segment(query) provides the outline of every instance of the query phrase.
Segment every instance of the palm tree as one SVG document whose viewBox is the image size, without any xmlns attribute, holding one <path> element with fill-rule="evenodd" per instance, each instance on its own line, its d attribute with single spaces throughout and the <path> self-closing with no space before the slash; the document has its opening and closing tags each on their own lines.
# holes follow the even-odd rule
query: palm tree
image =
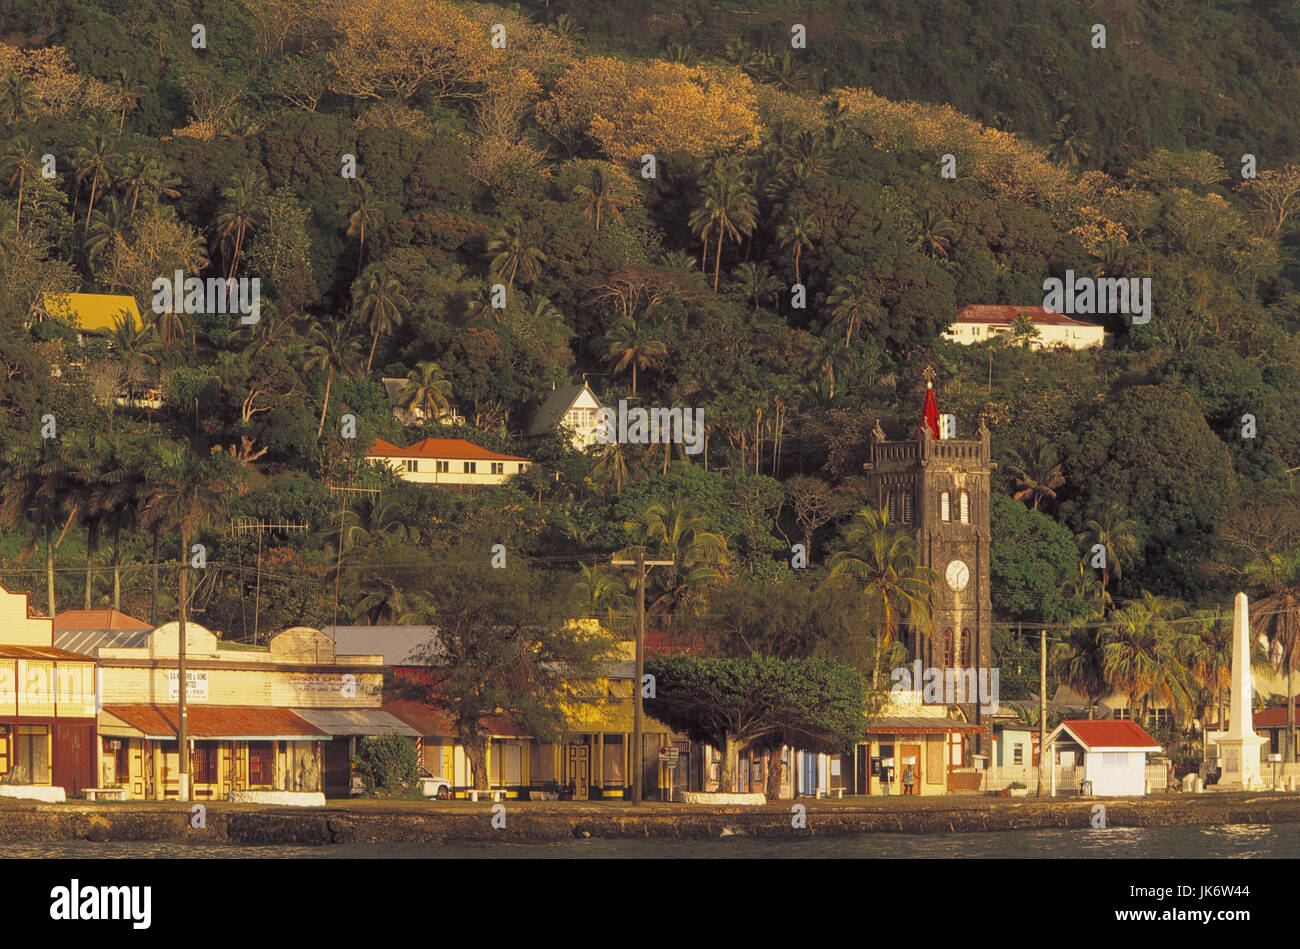
<svg viewBox="0 0 1300 949">
<path fill-rule="evenodd" d="M 1204 724 L 1209 721 L 1211 711 L 1215 712 L 1215 721 L 1223 728 L 1222 698 L 1227 694 L 1231 684 L 1231 662 L 1233 646 L 1231 623 L 1217 610 L 1199 610 L 1189 616 L 1190 635 L 1184 661 L 1191 678 L 1202 690 L 1198 711 Z"/>
<path fill-rule="evenodd" d="M 441 368 L 436 362 L 424 361 L 418 363 L 417 369 L 410 372 L 398 395 L 398 407 L 409 413 L 421 412 L 428 419 L 439 419 L 450 410 L 450 398 L 452 391 L 452 383 L 445 377 Z"/>
<path fill-rule="evenodd" d="M 1012 496 L 1021 500 L 1032 500 L 1031 508 L 1036 511 L 1042 498 L 1056 500 L 1056 490 L 1067 483 L 1063 475 L 1063 463 L 1058 449 L 1047 437 L 1039 437 L 1027 460 L 1015 451 L 1009 451 L 1005 468 L 1013 477 L 1018 488 Z"/>
<path fill-rule="evenodd" d="M 120 105 L 119 134 L 124 127 L 124 122 L 126 113 L 137 106 L 141 98 L 148 90 L 144 85 L 135 82 L 124 69 L 120 69 L 117 77 L 109 83 Z"/>
<path fill-rule="evenodd" d="M 138 325 L 134 317 L 125 311 L 121 311 L 114 319 L 114 324 L 109 337 L 109 344 L 122 361 L 127 390 L 128 405 L 134 402 L 135 391 L 134 387 L 137 376 L 137 368 L 142 364 L 157 364 L 153 354 L 157 346 L 152 337 L 152 328 Z"/>
<path fill-rule="evenodd" d="M 27 178 L 38 174 L 39 168 L 33 147 L 26 136 L 18 135 L 12 139 L 0 158 L 0 175 L 8 176 L 10 188 L 17 185 L 18 200 L 17 205 L 16 226 L 21 230 L 21 216 L 25 185 Z"/>
<path fill-rule="evenodd" d="M 761 299 L 771 297 L 780 289 L 781 283 L 766 263 L 755 263 L 746 261 L 739 264 L 733 272 L 730 290 L 753 300 L 755 313 L 759 308 Z M 688 259 L 692 267 L 694 262 Z"/>
<path fill-rule="evenodd" d="M 615 625 L 615 616 L 626 616 L 631 610 L 633 602 L 628 583 L 624 575 L 606 566 L 580 564 L 580 574 L 575 586 L 589 615 L 595 617 L 604 612 L 606 621 L 611 628 Z"/>
<path fill-rule="evenodd" d="M 593 475 L 598 479 L 604 480 L 607 485 L 612 481 L 616 494 L 621 494 L 621 488 L 629 473 L 627 446 L 616 439 L 602 445 L 598 450 L 597 459 L 592 471 Z"/>
<path fill-rule="evenodd" d="M 303 367 L 308 371 L 325 371 L 327 378 L 321 415 L 318 426 L 317 438 L 321 438 L 328 410 L 333 380 L 337 372 L 352 374 L 359 360 L 360 344 L 345 320 L 335 319 L 324 325 L 314 321 L 308 331 L 309 345 Z"/>
<path fill-rule="evenodd" d="M 1104 672 L 1104 643 L 1101 629 L 1094 625 L 1096 614 L 1073 624 L 1066 634 L 1064 639 L 1053 647 L 1053 660 L 1061 682 L 1075 692 L 1088 700 L 1088 718 L 1092 720 L 1097 702 L 1106 697 L 1110 690 Z"/>
<path fill-rule="evenodd" d="M 829 560 L 832 577 L 845 577 L 860 585 L 867 605 L 879 621 L 872 681 L 873 687 L 878 683 L 883 651 L 892 647 L 902 616 L 907 615 L 919 647 L 919 637 L 931 635 L 932 627 L 929 600 L 932 587 L 940 575 L 921 564 L 920 549 L 912 534 L 890 524 L 887 509 L 864 508 L 855 514 L 845 536 L 848 548 L 834 552 Z"/>
<path fill-rule="evenodd" d="M 381 267 L 372 265 L 365 270 L 359 286 L 353 289 L 356 299 L 354 313 L 362 326 L 368 323 L 373 338 L 366 364 L 366 374 L 371 371 L 375 351 L 380 334 L 389 335 L 402 324 L 404 313 L 410 306 L 409 301 L 402 295 L 400 282 Z"/>
<path fill-rule="evenodd" d="M 1185 612 L 1179 604 L 1145 592 L 1141 600 L 1131 602 L 1112 613 L 1103 631 L 1104 675 L 1111 685 L 1129 696 L 1130 712 L 1134 719 L 1145 722 L 1152 697 L 1173 709 L 1184 708 L 1191 704 L 1188 670 L 1182 659 L 1188 652 L 1182 625 L 1174 622 Z"/>
<path fill-rule="evenodd" d="M 490 265 L 491 274 L 498 277 L 508 272 L 507 286 L 512 290 L 517 271 L 521 270 L 526 278 L 531 280 L 536 278 L 539 265 L 546 262 L 546 255 L 538 248 L 530 244 L 524 233 L 522 218 L 517 218 L 499 230 L 488 245 L 488 252 L 493 255 Z"/>
<path fill-rule="evenodd" d="M 38 445 L 14 448 L 6 459 L 4 485 L 0 492 L 0 520 L 11 529 L 32 525 L 32 532 L 22 551 L 22 558 L 29 557 L 37 549 L 43 537 L 45 549 L 48 615 L 53 617 L 56 611 L 53 531 L 63 523 L 66 530 L 65 514 L 68 496 L 65 469 L 60 449 L 48 441 L 42 440 Z"/>
<path fill-rule="evenodd" d="M 222 204 L 216 218 L 218 232 L 224 241 L 233 237 L 234 247 L 227 278 L 232 280 L 236 272 L 240 253 L 247 232 L 255 227 L 259 207 L 267 191 L 267 184 L 258 172 L 247 170 L 235 175 L 221 192 Z"/>
<path fill-rule="evenodd" d="M 1138 546 L 1135 531 L 1137 525 L 1127 514 L 1126 510 L 1120 502 L 1110 501 L 1098 515 L 1085 521 L 1084 530 L 1076 535 L 1076 541 L 1090 551 L 1093 546 L 1100 543 L 1104 550 L 1102 573 L 1102 588 L 1107 591 L 1111 575 L 1121 580 L 1123 564 L 1137 554 Z M 1091 561 L 1091 554 L 1085 554 L 1085 561 Z"/>
<path fill-rule="evenodd" d="M 724 241 L 729 237 L 740 243 L 742 236 L 749 235 L 757 225 L 757 203 L 745 176 L 729 165 L 723 164 L 715 168 L 705 183 L 702 192 L 702 204 L 690 215 L 689 224 L 696 233 L 703 235 L 714 232 L 716 242 L 714 292 L 718 290 L 720 279 L 720 257 Z"/>
<path fill-rule="evenodd" d="M 604 174 L 599 167 L 592 167 L 590 183 L 576 185 L 572 190 L 572 194 L 578 201 L 586 218 L 593 221 L 595 231 L 599 231 L 602 211 L 606 211 L 617 219 L 621 219 L 623 199 L 607 182 Z"/>
<path fill-rule="evenodd" d="M 776 235 L 779 244 L 782 248 L 793 255 L 796 283 L 801 283 L 800 268 L 801 255 L 804 249 L 812 249 L 812 242 L 818 235 L 818 228 L 804 209 L 793 209 L 787 213 L 786 217 L 778 226 Z"/>
<path fill-rule="evenodd" d="M 1251 626 L 1254 637 L 1267 636 L 1274 671 L 1287 675 L 1287 733 L 1284 762 L 1295 761 L 1295 673 L 1300 670 L 1300 549 L 1284 555 L 1272 552 L 1260 556 L 1247 565 L 1244 572 L 1250 586 L 1268 591 L 1266 595 L 1256 600 L 1251 611 Z"/>
<path fill-rule="evenodd" d="M 860 275 L 855 274 L 847 277 L 836 286 L 827 297 L 827 304 L 831 307 L 832 325 L 841 325 L 845 327 L 845 335 L 844 346 L 849 346 L 853 332 L 860 324 L 871 325 L 884 314 L 869 285 Z"/>
<path fill-rule="evenodd" d="M 120 609 L 121 593 L 121 532 L 134 528 L 137 518 L 140 492 L 144 483 L 145 474 L 136 452 L 127 450 L 119 441 L 108 438 L 102 468 L 102 474 L 89 501 L 112 534 L 113 608 Z"/>
<path fill-rule="evenodd" d="M 681 250 L 665 251 L 661 256 L 659 263 L 663 268 L 684 273 L 689 273 L 697 269 L 693 256 Z"/>
<path fill-rule="evenodd" d="M 109 195 L 91 217 L 84 243 L 87 259 L 92 264 L 108 256 L 112 249 L 125 239 L 130 230 L 133 217 L 131 210 L 124 207 L 115 195 Z"/>
<path fill-rule="evenodd" d="M 1048 153 L 1051 158 L 1072 170 L 1078 168 L 1083 160 L 1087 158 L 1091 150 L 1089 144 L 1081 137 L 1077 127 L 1073 122 L 1070 113 L 1065 113 L 1057 120 L 1051 136 L 1051 141 Z"/>
<path fill-rule="evenodd" d="M 605 348 L 601 359 L 605 362 L 614 362 L 614 372 L 622 372 L 630 366 L 632 371 L 632 396 L 637 395 L 637 369 L 645 369 L 660 365 L 667 355 L 668 350 L 665 343 L 653 337 L 653 332 L 629 316 L 617 322 L 603 341 Z"/>
<path fill-rule="evenodd" d="M 849 106 L 837 97 L 825 99 L 822 105 L 822 114 L 830 139 L 831 146 L 836 147 L 840 144 L 848 127 L 850 118 Z"/>
<path fill-rule="evenodd" d="M 375 204 L 373 192 L 368 183 L 356 179 L 357 189 L 350 205 L 352 209 L 347 217 L 346 236 L 359 238 L 358 264 L 357 275 L 360 275 L 363 263 L 367 228 L 372 229 L 380 224 L 381 218 L 380 213 Z"/>
<path fill-rule="evenodd" d="M 170 163 L 154 157 L 129 156 L 119 181 L 123 188 L 123 195 L 130 193 L 132 198 L 131 211 L 136 210 L 142 193 L 152 200 L 157 200 L 162 197 L 178 198 L 180 193 L 179 186 L 181 182 Z"/>
<path fill-rule="evenodd" d="M 663 568 L 668 588 L 651 607 L 651 611 L 662 611 L 674 602 L 679 604 L 689 600 L 703 587 L 722 578 L 724 568 L 730 561 L 726 540 L 719 534 L 709 531 L 707 521 L 690 502 L 675 499 L 670 502 L 653 502 L 644 509 L 638 518 L 626 520 L 623 526 L 635 545 L 651 548 L 654 557 L 673 560 L 673 566 Z"/>
<path fill-rule="evenodd" d="M 912 231 L 911 240 L 912 246 L 929 256 L 936 256 L 946 259 L 951 246 L 951 239 L 956 233 L 956 228 L 953 222 L 932 209 L 927 208 L 922 210 Z"/>
<path fill-rule="evenodd" d="M 106 131 L 101 129 L 93 133 L 89 146 L 79 146 L 74 154 L 73 165 L 76 170 L 75 180 L 78 187 L 85 178 L 91 178 L 90 194 L 85 226 L 89 227 L 89 220 L 101 182 L 107 187 L 111 185 L 116 166 L 122 156 L 114 150 L 116 142 L 110 139 Z"/>
<path fill-rule="evenodd" d="M 40 107 L 40 101 L 33 84 L 12 71 L 0 81 L 0 121 L 7 125 L 20 122 L 37 114 Z"/>
</svg>

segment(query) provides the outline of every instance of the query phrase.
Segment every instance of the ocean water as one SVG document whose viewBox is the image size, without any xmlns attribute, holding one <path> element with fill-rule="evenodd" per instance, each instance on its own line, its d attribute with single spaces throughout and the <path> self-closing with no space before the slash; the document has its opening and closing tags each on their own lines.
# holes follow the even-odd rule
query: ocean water
<svg viewBox="0 0 1300 949">
<path fill-rule="evenodd" d="M 756 859 L 1007 858 L 1047 859 L 1204 858 L 1300 858 L 1300 822 L 1273 825 L 1245 824 L 1217 826 L 1004 831 L 955 834 L 908 834 L 882 833 L 796 839 L 765 839 L 736 835 L 714 840 L 623 840 L 593 839 L 538 843 L 464 841 L 444 844 L 391 843 L 320 846 L 254 846 L 145 842 L 94 843 L 89 841 L 0 843 L 0 858 L 327 859 L 500 859 Z"/>
</svg>

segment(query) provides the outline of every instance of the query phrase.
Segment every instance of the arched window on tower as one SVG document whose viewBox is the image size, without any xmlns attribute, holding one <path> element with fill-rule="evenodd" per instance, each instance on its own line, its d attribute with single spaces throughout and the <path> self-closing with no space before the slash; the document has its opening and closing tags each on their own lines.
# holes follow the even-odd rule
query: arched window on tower
<svg viewBox="0 0 1300 949">
<path fill-rule="evenodd" d="M 910 490 L 902 492 L 903 513 L 902 518 L 902 524 L 911 524 L 912 520 L 912 495 Z"/>
<path fill-rule="evenodd" d="M 940 520 L 944 522 L 951 522 L 951 510 L 950 495 L 948 491 L 943 491 L 940 495 Z"/>
<path fill-rule="evenodd" d="M 963 628 L 961 632 L 960 646 L 961 656 L 960 668 L 971 668 L 970 639 L 969 629 Z"/>
<path fill-rule="evenodd" d="M 896 492 L 890 490 L 887 497 L 887 507 L 888 519 L 891 524 L 897 524 L 899 519 L 898 504 L 898 496 Z"/>
<path fill-rule="evenodd" d="M 946 628 L 943 634 L 943 668 L 951 668 L 953 664 L 953 632 L 951 628 Z"/>
<path fill-rule="evenodd" d="M 960 522 L 964 524 L 970 523 L 970 496 L 968 491 L 962 490 L 959 497 L 959 514 Z"/>
</svg>

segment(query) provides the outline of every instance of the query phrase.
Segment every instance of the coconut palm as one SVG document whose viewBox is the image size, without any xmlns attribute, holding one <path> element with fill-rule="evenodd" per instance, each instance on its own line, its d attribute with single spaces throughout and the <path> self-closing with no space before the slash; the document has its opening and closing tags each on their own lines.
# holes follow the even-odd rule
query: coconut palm
<svg viewBox="0 0 1300 949">
<path fill-rule="evenodd" d="M 361 325 L 369 324 L 372 340 L 365 370 L 368 374 L 371 370 L 375 351 L 380 334 L 390 335 L 403 321 L 404 313 L 411 305 L 403 295 L 401 286 L 398 280 L 381 267 L 373 265 L 365 269 L 360 282 L 354 289 L 355 298 L 354 313 Z"/>
<path fill-rule="evenodd" d="M 636 396 L 638 369 L 648 369 L 662 364 L 668 353 L 667 345 L 654 337 L 653 331 L 629 316 L 619 320 L 603 340 L 604 350 L 601 361 L 614 363 L 613 370 L 620 373 L 630 367 L 632 371 L 632 395 Z"/>
<path fill-rule="evenodd" d="M 1192 681 L 1199 687 L 1200 695 L 1197 712 L 1203 723 L 1208 722 L 1212 711 L 1216 722 L 1223 726 L 1222 701 L 1231 685 L 1231 664 L 1233 645 L 1231 623 L 1219 610 L 1197 610 L 1189 616 L 1190 635 L 1184 660 Z"/>
<path fill-rule="evenodd" d="M 690 214 L 689 223 L 695 233 L 706 235 L 711 231 L 716 242 L 715 257 L 714 292 L 718 290 L 720 279 L 720 257 L 724 242 L 729 237 L 740 244 L 742 236 L 750 235 L 756 226 L 757 203 L 746 177 L 731 165 L 723 164 L 714 169 L 702 187 L 702 204 Z"/>
<path fill-rule="evenodd" d="M 1107 591 L 1112 574 L 1117 580 L 1122 579 L 1122 567 L 1138 553 L 1138 546 L 1135 530 L 1137 525 L 1128 515 L 1123 505 L 1112 500 L 1094 517 L 1085 521 L 1084 530 L 1076 535 L 1076 542 L 1082 544 L 1089 553 L 1085 554 L 1085 561 L 1091 562 L 1091 549 L 1098 543 L 1104 548 L 1102 572 L 1102 588 Z"/>
<path fill-rule="evenodd" d="M 360 275 L 363 264 L 367 229 L 373 230 L 381 221 L 381 216 L 376 204 L 372 189 L 367 183 L 359 179 L 355 181 L 356 189 L 352 197 L 345 232 L 348 237 L 359 237 L 359 242 L 357 275 Z"/>
<path fill-rule="evenodd" d="M 538 248 L 530 243 L 524 232 L 523 219 L 517 218 L 500 229 L 488 244 L 488 252 L 493 255 L 490 265 L 490 271 L 496 278 L 508 274 L 507 286 L 511 289 L 517 272 L 521 271 L 528 280 L 536 279 L 539 265 L 546 262 L 546 255 Z"/>
<path fill-rule="evenodd" d="M 21 215 L 23 207 L 24 192 L 27 180 L 37 175 L 39 168 L 33 146 L 26 136 L 16 135 L 9 143 L 0 155 L 0 175 L 8 178 L 9 187 L 17 187 L 17 203 L 16 226 L 21 230 Z"/>
<path fill-rule="evenodd" d="M 1189 707 L 1192 700 L 1189 673 L 1183 659 L 1187 652 L 1185 625 L 1175 623 L 1185 612 L 1179 603 L 1144 592 L 1141 600 L 1131 602 L 1113 612 L 1103 630 L 1104 655 L 1103 670 L 1107 680 L 1112 686 L 1128 695 L 1130 712 L 1136 720 L 1145 721 L 1152 698 L 1175 710 Z"/>
<path fill-rule="evenodd" d="M 115 149 L 116 141 L 110 137 L 109 133 L 101 128 L 92 133 L 89 145 L 78 146 L 73 158 L 73 166 L 76 170 L 75 180 L 78 188 L 84 179 L 89 178 L 91 182 L 89 200 L 85 226 L 89 226 L 90 215 L 95 203 L 101 184 L 106 188 L 110 186 L 118 164 L 122 157 Z"/>
<path fill-rule="evenodd" d="M 614 494 L 620 494 L 624 482 L 629 476 L 628 446 L 616 439 L 601 445 L 597 451 L 597 458 L 592 471 L 594 478 L 614 485 Z"/>
<path fill-rule="evenodd" d="M 321 438 L 328 410 L 333 380 L 338 372 L 353 374 L 359 362 L 360 344 L 346 320 L 336 319 L 326 324 L 313 322 L 308 331 L 309 345 L 303 367 L 308 371 L 324 371 L 327 377 L 322 409 L 318 427 L 317 438 Z"/>
<path fill-rule="evenodd" d="M 903 618 L 907 618 L 916 638 L 915 646 L 920 647 L 920 637 L 933 633 L 929 599 L 932 587 L 940 575 L 921 564 L 920 548 L 912 534 L 891 524 L 886 509 L 863 508 L 854 515 L 845 534 L 846 548 L 835 552 L 829 559 L 832 577 L 843 577 L 860 586 L 866 602 L 878 624 L 872 682 L 873 688 L 879 681 L 881 662 L 884 652 L 892 647 Z"/>
<path fill-rule="evenodd" d="M 21 552 L 23 560 L 35 552 L 43 538 L 46 564 L 48 615 L 52 617 L 56 613 L 55 590 L 54 530 L 67 526 L 68 480 L 60 446 L 54 440 L 43 440 L 38 444 L 13 447 L 5 461 L 5 481 L 0 493 L 0 522 L 12 530 L 31 524 L 32 531 Z"/>
<path fill-rule="evenodd" d="M 741 262 L 733 272 L 729 289 L 736 294 L 753 300 L 754 310 L 758 311 L 762 299 L 772 297 L 781 287 L 781 282 L 773 273 L 770 266 L 765 263 Z"/>
<path fill-rule="evenodd" d="M 707 521 L 690 502 L 675 499 L 670 502 L 653 502 L 643 509 L 638 518 L 625 520 L 624 527 L 634 544 L 648 549 L 654 559 L 672 559 L 673 565 L 658 568 L 657 576 L 664 578 L 667 588 L 650 608 L 651 612 L 664 611 L 671 605 L 692 602 L 699 590 L 724 577 L 723 569 L 731 561 L 726 541 L 720 534 L 709 531 Z M 631 551 L 623 551 L 621 555 L 631 556 Z"/>
<path fill-rule="evenodd" d="M 622 215 L 623 198 L 607 181 L 604 174 L 599 167 L 592 167 L 589 183 L 576 185 L 572 190 L 572 194 L 581 206 L 583 214 L 588 220 L 593 220 L 594 231 L 599 231 L 602 212 L 606 212 L 618 220 Z"/>
<path fill-rule="evenodd" d="M 0 121 L 7 125 L 22 121 L 36 115 L 40 107 L 40 100 L 32 83 L 11 71 L 0 82 Z"/>
<path fill-rule="evenodd" d="M 267 192 L 267 182 L 258 172 L 246 170 L 235 175 L 221 192 L 222 202 L 216 218 L 217 231 L 224 241 L 233 239 L 233 252 L 226 279 L 233 279 L 236 273 L 240 254 L 247 232 L 256 226 L 260 205 Z"/>
<path fill-rule="evenodd" d="M 911 235 L 912 246 L 929 256 L 936 256 L 946 259 L 951 248 L 951 241 L 956 232 L 956 228 L 953 222 L 932 209 L 926 208 L 919 215 Z"/>
<path fill-rule="evenodd" d="M 165 197 L 176 198 L 180 195 L 179 186 L 181 182 L 170 162 L 152 156 L 142 157 L 138 155 L 130 155 L 124 165 L 118 183 L 122 188 L 123 196 L 130 194 L 132 201 L 130 210 L 135 211 L 143 194 L 146 198 L 146 203 Z"/>
<path fill-rule="evenodd" d="M 1102 630 L 1095 625 L 1097 614 L 1076 621 L 1066 633 L 1064 639 L 1053 647 L 1052 660 L 1061 682 L 1088 701 L 1088 718 L 1092 720 L 1097 702 L 1106 697 L 1110 690 L 1104 671 L 1105 656 Z"/>
<path fill-rule="evenodd" d="M 607 623 L 611 628 L 615 625 L 616 617 L 624 617 L 631 612 L 633 601 L 625 575 L 607 566 L 579 564 L 580 573 L 575 585 L 588 614 L 594 618 L 603 614 Z"/>
<path fill-rule="evenodd" d="M 795 273 L 796 283 L 801 283 L 800 266 L 802 252 L 806 249 L 811 250 L 813 246 L 813 241 L 818 235 L 818 228 L 805 210 L 796 208 L 789 211 L 777 228 L 776 237 L 781 248 L 792 254 Z"/>
<path fill-rule="evenodd" d="M 1285 673 L 1287 684 L 1287 733 L 1284 762 L 1295 761 L 1295 673 L 1300 670 L 1300 549 L 1283 554 L 1269 552 L 1257 558 L 1247 565 L 1244 572 L 1249 586 L 1268 591 L 1255 601 L 1250 612 L 1252 633 L 1256 636 L 1266 636 L 1274 673 Z"/>
<path fill-rule="evenodd" d="M 92 214 L 83 245 L 88 260 L 92 265 L 108 257 L 113 248 L 125 240 L 131 229 L 133 214 L 115 195 L 110 195 L 103 201 L 98 209 Z"/>
<path fill-rule="evenodd" d="M 119 69 L 116 79 L 110 80 L 109 84 L 120 107 L 119 126 L 119 133 L 123 130 L 126 113 L 138 105 L 142 97 L 149 89 L 142 84 L 135 82 L 124 69 Z"/>
<path fill-rule="evenodd" d="M 421 361 L 415 370 L 410 372 L 398 395 L 398 407 L 409 413 L 419 412 L 427 419 L 439 419 L 450 410 L 450 399 L 452 392 L 452 383 L 446 378 L 440 366 L 434 361 Z"/>
<path fill-rule="evenodd" d="M 1057 120 L 1052 134 L 1048 153 L 1051 158 L 1072 170 L 1077 169 L 1091 152 L 1090 145 L 1082 137 L 1070 114 L 1066 113 Z"/>
<path fill-rule="evenodd" d="M 1012 495 L 1019 500 L 1030 500 L 1032 509 L 1037 511 L 1041 499 L 1056 500 L 1056 490 L 1066 484 L 1063 474 L 1063 463 L 1058 448 L 1047 437 L 1039 437 L 1027 459 L 1014 451 L 1009 451 L 1005 468 L 1014 479 L 1017 489 Z"/>
<path fill-rule="evenodd" d="M 128 404 L 133 404 L 135 395 L 135 383 L 143 366 L 157 364 L 154 354 L 157 345 L 151 327 L 141 326 L 132 314 L 122 311 L 113 318 L 113 326 L 109 336 L 109 345 L 121 361 L 127 389 Z"/>
<path fill-rule="evenodd" d="M 860 325 L 871 325 L 884 315 L 884 310 L 879 304 L 869 284 L 859 275 L 854 274 L 847 277 L 835 286 L 827 298 L 827 303 L 831 308 L 832 319 L 831 326 L 844 326 L 845 332 L 844 346 L 849 346 L 853 332 Z"/>
</svg>

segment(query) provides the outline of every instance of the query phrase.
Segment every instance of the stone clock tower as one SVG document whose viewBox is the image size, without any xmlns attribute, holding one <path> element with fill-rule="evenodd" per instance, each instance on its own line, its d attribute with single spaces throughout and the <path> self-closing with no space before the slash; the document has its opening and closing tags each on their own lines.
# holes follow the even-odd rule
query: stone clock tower
<svg viewBox="0 0 1300 949">
<path fill-rule="evenodd" d="M 915 533 L 923 564 L 939 574 L 931 595 L 933 634 L 929 637 L 908 629 L 905 641 L 912 659 L 920 659 L 924 667 L 989 669 L 992 665 L 990 579 L 990 475 L 995 466 L 990 459 L 990 433 L 981 418 L 975 438 L 956 438 L 954 418 L 938 415 L 931 382 L 927 383 L 926 415 L 912 440 L 888 441 L 877 423 L 872 435 L 867 472 L 873 503 L 889 512 L 889 521 Z M 961 703 L 969 721 L 985 724 L 977 703 Z"/>
</svg>

